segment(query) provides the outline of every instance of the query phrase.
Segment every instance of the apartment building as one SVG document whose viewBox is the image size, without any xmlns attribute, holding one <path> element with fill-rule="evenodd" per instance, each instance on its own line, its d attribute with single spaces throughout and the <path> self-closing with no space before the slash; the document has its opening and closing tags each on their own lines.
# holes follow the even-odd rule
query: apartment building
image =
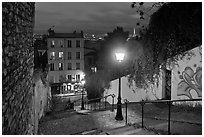
<svg viewBox="0 0 204 137">
<path fill-rule="evenodd" d="M 56 33 L 52 30 L 49 34 L 47 42 L 48 52 L 48 62 L 49 66 L 48 79 L 52 86 L 53 85 L 58 85 L 59 88 L 60 86 L 60 93 L 67 93 L 72 92 L 77 90 L 85 76 L 84 71 L 84 43 L 83 32 L 79 33 L 74 32 L 72 33 Z"/>
</svg>

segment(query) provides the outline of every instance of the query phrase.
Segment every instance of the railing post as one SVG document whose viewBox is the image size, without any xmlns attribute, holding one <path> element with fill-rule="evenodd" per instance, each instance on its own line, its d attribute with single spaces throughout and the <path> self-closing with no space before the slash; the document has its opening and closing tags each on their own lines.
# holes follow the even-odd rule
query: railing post
<svg viewBox="0 0 204 137">
<path fill-rule="evenodd" d="M 144 101 L 143 99 L 141 104 L 142 108 L 142 129 L 144 126 L 143 120 L 144 118 Z"/>
<path fill-rule="evenodd" d="M 73 108 L 75 111 L 75 101 L 73 101 L 73 106 L 74 104 Z"/>
<path fill-rule="evenodd" d="M 106 109 L 106 103 L 107 97 L 105 97 L 105 111 Z"/>
<path fill-rule="evenodd" d="M 87 109 L 87 100 L 85 100 L 85 109 Z"/>
<path fill-rule="evenodd" d="M 127 99 L 125 99 L 125 103 L 126 111 L 126 126 L 128 122 L 127 121 L 127 101 L 128 103 Z"/>
<path fill-rule="evenodd" d="M 172 134 L 170 132 L 170 120 L 171 108 L 171 101 L 168 101 L 169 110 L 168 117 L 168 135 Z"/>
<path fill-rule="evenodd" d="M 112 96 L 112 111 L 114 111 L 114 96 Z"/>
<path fill-rule="evenodd" d="M 99 110 L 100 110 L 101 98 L 99 101 Z"/>
</svg>

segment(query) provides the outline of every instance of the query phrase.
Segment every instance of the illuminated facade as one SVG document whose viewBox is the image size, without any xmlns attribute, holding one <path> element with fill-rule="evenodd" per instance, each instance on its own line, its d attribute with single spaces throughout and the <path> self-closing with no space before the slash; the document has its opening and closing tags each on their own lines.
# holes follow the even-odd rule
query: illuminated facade
<svg viewBox="0 0 204 137">
<path fill-rule="evenodd" d="M 60 93 L 67 93 L 72 92 L 78 90 L 77 86 L 78 87 L 83 79 L 84 79 L 84 43 L 83 32 L 79 33 L 73 32 L 75 33 L 54 33 L 53 31 L 53 33 L 49 35 L 47 42 L 48 52 L 48 65 L 49 63 L 48 81 L 53 85 L 58 85 L 60 89 Z"/>
</svg>

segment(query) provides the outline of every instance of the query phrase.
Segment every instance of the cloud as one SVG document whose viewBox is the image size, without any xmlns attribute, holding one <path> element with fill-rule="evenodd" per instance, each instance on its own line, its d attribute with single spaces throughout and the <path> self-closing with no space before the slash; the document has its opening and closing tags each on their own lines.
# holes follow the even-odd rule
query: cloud
<svg viewBox="0 0 204 137">
<path fill-rule="evenodd" d="M 129 16 L 136 19 L 138 19 L 140 18 L 140 15 L 138 14 L 133 14 Z"/>
<path fill-rule="evenodd" d="M 75 2 L 77 3 L 71 2 L 49 2 L 51 3 L 45 2 L 36 3 L 35 28 L 35 31 L 47 31 L 48 27 L 55 26 L 56 31 L 63 32 L 69 32 L 75 30 L 84 30 L 91 33 L 95 32 L 99 32 L 104 33 L 112 31 L 116 26 L 120 26 L 124 27 L 124 30 L 128 29 L 129 31 L 133 29 L 136 25 L 136 23 L 138 20 L 137 13 L 136 15 L 135 9 L 130 8 L 131 3 L 123 2 L 95 2 L 97 3 L 91 2 Z"/>
</svg>

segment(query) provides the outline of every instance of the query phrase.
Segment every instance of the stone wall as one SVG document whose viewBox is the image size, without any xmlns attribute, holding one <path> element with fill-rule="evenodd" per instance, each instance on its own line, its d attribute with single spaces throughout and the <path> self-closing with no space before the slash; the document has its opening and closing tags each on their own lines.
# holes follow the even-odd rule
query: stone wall
<svg viewBox="0 0 204 137">
<path fill-rule="evenodd" d="M 34 118 L 34 122 L 35 132 L 33 133 L 37 134 L 38 132 L 38 127 L 40 119 L 46 114 L 46 113 L 51 111 L 51 104 L 52 106 L 51 99 L 51 87 L 49 86 L 49 82 L 47 80 L 47 72 L 43 72 L 39 69 L 34 71 L 33 79 L 35 84 L 34 89 L 34 95 L 32 100 L 33 100 Z"/>
<path fill-rule="evenodd" d="M 34 18 L 35 10 L 35 3 L 10 2 L 3 2 L 2 5 L 2 48 L 2 95 L 2 134 L 34 134 L 33 121 L 33 111 L 32 107 L 33 85 L 32 74 L 33 76 L 33 58 L 34 60 L 33 37 Z"/>
<path fill-rule="evenodd" d="M 186 54 L 183 58 L 172 65 L 173 66 L 172 71 L 172 77 L 171 81 L 172 85 L 171 94 L 172 99 L 195 99 L 202 98 L 202 46 L 199 46 L 187 52 L 190 54 Z"/>
</svg>

